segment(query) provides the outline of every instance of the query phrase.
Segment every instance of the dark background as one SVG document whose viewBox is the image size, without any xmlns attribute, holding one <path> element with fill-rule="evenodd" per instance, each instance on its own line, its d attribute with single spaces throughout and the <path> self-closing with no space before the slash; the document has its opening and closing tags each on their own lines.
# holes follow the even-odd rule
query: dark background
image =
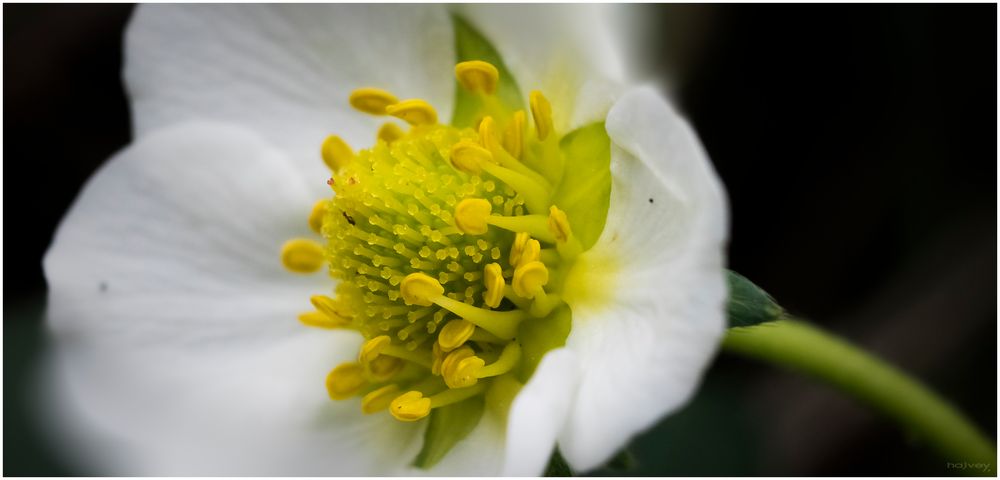
<svg viewBox="0 0 1000 480">
<path fill-rule="evenodd" d="M 996 5 L 886 6 L 840 5 L 697 6 L 643 6 L 661 25 L 649 49 L 663 61 L 646 73 L 672 77 L 676 99 L 691 119 L 727 187 L 732 210 L 731 266 L 771 292 L 790 311 L 848 338 L 920 378 L 953 402 L 995 439 L 997 422 L 996 181 Z M 7 195 L 4 282 L 4 475 L 53 475 L 76 473 L 60 462 L 36 427 L 22 394 L 31 386 L 33 364 L 44 341 L 40 320 L 45 288 L 40 261 L 58 222 L 91 172 L 130 139 L 128 106 L 120 78 L 122 32 L 132 7 L 121 5 L 4 5 L 4 149 Z M 695 401 L 635 442 L 636 473 L 646 475 L 955 475 L 940 458 L 864 406 L 817 382 L 725 353 L 718 358 Z"/>
</svg>

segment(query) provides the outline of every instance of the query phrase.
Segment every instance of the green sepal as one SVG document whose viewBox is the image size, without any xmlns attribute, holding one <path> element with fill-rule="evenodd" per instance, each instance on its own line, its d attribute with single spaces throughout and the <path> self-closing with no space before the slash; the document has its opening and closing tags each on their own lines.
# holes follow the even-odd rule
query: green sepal
<svg viewBox="0 0 1000 480">
<path fill-rule="evenodd" d="M 517 368 L 517 377 L 523 383 L 527 383 L 545 354 L 554 349 L 564 346 L 571 328 L 571 310 L 566 304 L 562 304 L 545 317 L 522 322 L 519 328 L 518 335 L 522 350 L 522 359 Z"/>
<path fill-rule="evenodd" d="M 621 450 L 605 464 L 604 468 L 618 472 L 626 472 L 635 469 L 638 463 L 634 454 L 626 448 Z"/>
<path fill-rule="evenodd" d="M 565 135 L 560 142 L 560 147 L 565 163 L 564 173 L 552 201 L 555 205 L 566 213 L 574 234 L 585 250 L 593 246 L 598 239 L 605 225 L 610 204 L 611 186 L 610 159 L 610 140 L 603 122 L 596 122 L 579 128 Z"/>
<path fill-rule="evenodd" d="M 483 414 L 485 407 L 483 396 L 476 396 L 455 404 L 432 410 L 426 431 L 422 449 L 414 461 L 413 465 L 418 468 L 429 469 L 439 462 L 456 444 L 467 436 L 478 424 Z"/>
<path fill-rule="evenodd" d="M 547 466 L 544 475 L 546 477 L 570 477 L 574 476 L 573 472 L 557 448 L 553 453 Z"/>
<path fill-rule="evenodd" d="M 494 47 L 472 24 L 457 14 L 451 14 L 455 40 L 456 64 L 460 62 L 478 60 L 488 62 L 497 68 L 499 75 L 499 81 L 495 95 L 502 105 L 512 112 L 526 107 L 519 87 L 515 78 L 507 67 L 498 51 Z M 455 80 L 455 101 L 451 125 L 458 127 L 471 127 L 477 119 L 477 115 L 481 112 L 482 103 L 479 96 L 463 89 Z"/>
<path fill-rule="evenodd" d="M 777 321 L 784 317 L 785 311 L 773 299 L 769 294 L 748 279 L 733 271 L 727 270 L 727 278 L 729 286 L 729 297 L 727 309 L 729 327 L 746 327 L 756 325 L 761 323 Z"/>
</svg>

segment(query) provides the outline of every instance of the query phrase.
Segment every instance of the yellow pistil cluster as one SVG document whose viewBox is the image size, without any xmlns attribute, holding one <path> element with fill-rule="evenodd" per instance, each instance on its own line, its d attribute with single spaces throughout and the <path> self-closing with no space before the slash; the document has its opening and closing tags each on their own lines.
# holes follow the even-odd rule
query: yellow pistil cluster
<svg viewBox="0 0 1000 480">
<path fill-rule="evenodd" d="M 339 281 L 335 296 L 312 297 L 313 310 L 300 316 L 301 323 L 312 327 L 355 330 L 365 338 L 356 360 L 336 366 L 325 379 L 329 396 L 336 401 L 359 396 L 364 414 L 387 411 L 400 421 L 416 421 L 436 410 L 478 395 L 494 398 L 494 390 L 514 391 L 509 385 L 525 382 L 519 330 L 523 324 L 548 315 L 561 304 L 562 278 L 580 249 L 565 213 L 550 201 L 565 169 L 549 103 L 539 91 L 530 93 L 531 126 L 524 110 L 509 111 L 495 97 L 499 81 L 498 69 L 484 61 L 459 63 L 454 70 L 459 84 L 480 99 L 480 114 L 474 128 L 442 125 L 433 106 L 420 99 L 402 100 L 379 88 L 361 88 L 350 94 L 350 105 L 367 114 L 394 117 L 408 124 L 406 130 L 391 120 L 378 130 L 374 147 L 356 152 L 341 138 L 331 134 L 322 144 L 321 156 L 334 175 L 328 182 L 336 195 L 317 203 L 308 217 L 309 226 L 325 240 L 293 239 L 281 251 L 282 262 L 291 272 L 314 273 L 324 266 Z"/>
</svg>

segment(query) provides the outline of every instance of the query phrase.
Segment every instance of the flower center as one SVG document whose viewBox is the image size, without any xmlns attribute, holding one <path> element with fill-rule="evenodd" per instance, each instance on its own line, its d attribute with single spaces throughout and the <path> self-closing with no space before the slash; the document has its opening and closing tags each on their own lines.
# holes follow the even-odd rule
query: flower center
<svg viewBox="0 0 1000 480">
<path fill-rule="evenodd" d="M 362 412 L 369 414 L 386 411 L 400 421 L 416 421 L 436 410 L 481 395 L 505 410 L 530 370 L 521 339 L 523 327 L 546 317 L 561 306 L 565 275 L 582 249 L 566 215 L 552 199 L 566 167 L 548 100 L 538 91 L 530 93 L 531 128 L 524 110 L 510 111 L 495 96 L 500 75 L 493 65 L 480 61 L 460 62 L 454 70 L 460 86 L 480 99 L 476 129 L 439 124 L 436 110 L 422 99 L 399 100 L 389 92 L 375 88 L 360 88 L 350 95 L 350 104 L 365 114 L 394 116 L 409 124 L 408 132 L 391 122 L 379 129 L 374 147 L 356 153 L 337 135 L 324 140 L 320 153 L 334 174 L 328 183 L 336 195 L 317 203 L 309 217 L 309 225 L 325 239 L 325 244 L 305 238 L 287 241 L 281 253 L 283 263 L 292 272 L 309 273 L 328 265 L 330 275 L 339 280 L 334 297 L 316 296 L 311 299 L 315 310 L 299 317 L 304 325 L 355 330 L 365 338 L 356 361 L 336 366 L 325 380 L 330 397 L 335 401 L 360 396 Z"/>
</svg>

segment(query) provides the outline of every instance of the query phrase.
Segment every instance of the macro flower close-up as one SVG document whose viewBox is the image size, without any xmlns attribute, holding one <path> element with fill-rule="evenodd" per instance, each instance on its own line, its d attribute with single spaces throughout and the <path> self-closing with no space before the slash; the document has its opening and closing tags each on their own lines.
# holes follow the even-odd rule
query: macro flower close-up
<svg viewBox="0 0 1000 480">
<path fill-rule="evenodd" d="M 483 4 L 166 4 L 4 5 L 5 129 L 9 203 L 4 355 L 5 476 L 741 476 L 996 476 L 995 184 L 983 172 L 995 167 L 993 91 L 995 6 Z"/>
<path fill-rule="evenodd" d="M 583 472 L 602 465 L 635 435 L 684 403 L 695 389 L 724 332 L 726 211 L 724 192 L 694 133 L 658 91 L 622 84 L 622 56 L 608 45 L 596 10 L 582 7 L 148 6 L 138 9 L 126 34 L 125 69 L 136 139 L 90 180 L 59 230 L 44 263 L 50 288 L 48 318 L 55 337 L 53 397 L 68 421 L 103 438 L 86 456 L 123 474 L 404 474 L 419 469 L 442 475 L 540 475 L 557 445 L 570 466 Z"/>
</svg>

